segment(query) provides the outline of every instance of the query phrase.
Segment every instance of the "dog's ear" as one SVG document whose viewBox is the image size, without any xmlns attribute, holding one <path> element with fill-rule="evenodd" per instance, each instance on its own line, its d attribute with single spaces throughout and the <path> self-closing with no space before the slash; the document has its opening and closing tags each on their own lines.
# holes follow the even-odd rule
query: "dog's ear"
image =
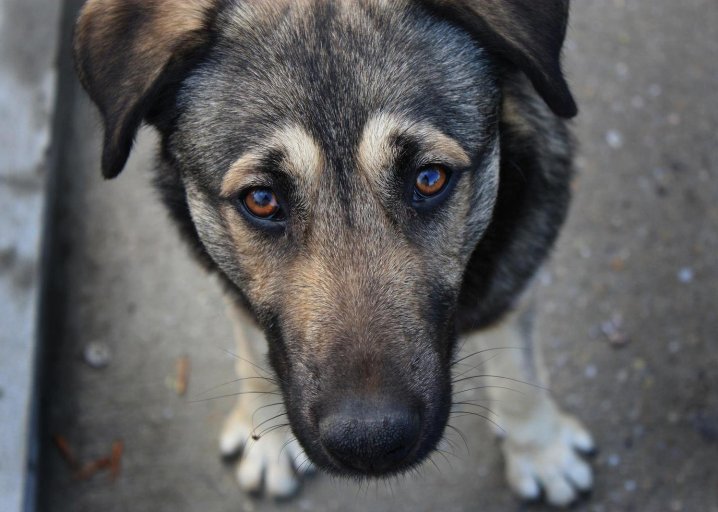
<svg viewBox="0 0 718 512">
<path fill-rule="evenodd" d="M 126 164 L 136 132 L 165 87 L 182 76 L 196 59 L 200 51 L 210 43 L 210 26 L 213 9 L 219 0 L 88 0 L 82 10 L 75 29 L 74 48 L 76 66 L 81 82 L 100 111 L 103 119 L 105 131 L 101 171 L 106 178 L 116 177 Z"/>
<path fill-rule="evenodd" d="M 557 115 L 568 118 L 576 116 L 577 108 L 561 69 L 560 56 L 568 22 L 569 0 L 420 0 L 439 15 L 448 17 L 466 28 L 491 51 L 523 71 L 529 78 L 537 91 L 548 105 Z"/>
</svg>

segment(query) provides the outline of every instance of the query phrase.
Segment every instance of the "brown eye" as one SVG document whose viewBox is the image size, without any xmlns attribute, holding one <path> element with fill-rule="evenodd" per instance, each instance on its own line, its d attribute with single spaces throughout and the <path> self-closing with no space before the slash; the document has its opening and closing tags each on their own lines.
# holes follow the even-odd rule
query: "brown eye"
<svg viewBox="0 0 718 512">
<path fill-rule="evenodd" d="M 255 188 L 250 190 L 245 194 L 243 202 L 248 212 L 261 219 L 276 220 L 280 220 L 281 208 L 273 191 L 268 188 Z"/>
<path fill-rule="evenodd" d="M 444 167 L 437 165 L 432 165 L 421 169 L 417 175 L 415 186 L 415 190 L 420 199 L 433 197 L 443 190 L 448 180 L 448 172 Z"/>
</svg>

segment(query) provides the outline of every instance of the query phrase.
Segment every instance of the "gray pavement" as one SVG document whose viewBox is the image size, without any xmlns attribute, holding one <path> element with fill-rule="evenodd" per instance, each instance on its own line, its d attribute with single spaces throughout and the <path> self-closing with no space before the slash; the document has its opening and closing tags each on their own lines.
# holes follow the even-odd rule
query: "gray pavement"
<svg viewBox="0 0 718 512">
<path fill-rule="evenodd" d="M 609 0 L 575 3 L 566 66 L 582 111 L 574 126 L 582 147 L 573 211 L 550 266 L 541 278 L 540 333 L 546 347 L 553 388 L 564 405 L 591 426 L 601 450 L 595 461 L 596 485 L 592 498 L 576 509 L 594 512 L 718 512 L 718 164 L 718 4 L 713 0 Z M 418 476 L 362 487 L 320 476 L 310 480 L 296 500 L 282 504 L 245 497 L 236 489 L 231 469 L 219 463 L 216 436 L 232 398 L 192 403 L 189 398 L 233 379 L 231 358 L 222 349 L 232 349 L 232 339 L 218 287 L 191 262 L 149 185 L 154 134 L 144 131 L 128 168 L 115 182 L 103 182 L 99 174 L 100 125 L 90 104 L 73 81 L 62 94 L 68 121 L 61 133 L 60 205 L 53 218 L 58 235 L 51 278 L 53 308 L 47 322 L 47 361 L 40 511 L 302 511 L 506 511 L 526 509 L 505 488 L 498 445 L 478 417 L 455 422 L 468 437 L 468 451 L 458 441 L 455 455 L 427 466 Z M 55 434 L 65 436 L 83 461 L 106 455 L 114 439 L 124 440 L 122 474 L 113 484 L 105 472 L 88 481 L 77 481 L 50 441 Z M 172 383 L 177 358 L 184 354 L 192 361 L 188 398 L 178 398 Z M 92 342 L 111 349 L 109 366 L 97 370 L 83 362 L 82 352 Z"/>
<path fill-rule="evenodd" d="M 32 431 L 32 404 L 40 290 L 41 245 L 46 185 L 51 159 L 47 157 L 51 143 L 53 112 L 57 79 L 56 60 L 60 5 L 56 0 L 3 0 L 0 4 L 0 512 L 20 512 L 27 481 L 28 440 Z"/>
</svg>

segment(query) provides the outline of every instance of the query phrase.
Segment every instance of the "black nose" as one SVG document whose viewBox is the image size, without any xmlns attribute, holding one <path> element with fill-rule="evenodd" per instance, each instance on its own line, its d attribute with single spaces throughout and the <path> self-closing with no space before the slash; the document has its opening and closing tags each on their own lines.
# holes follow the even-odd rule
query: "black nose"
<svg viewBox="0 0 718 512">
<path fill-rule="evenodd" d="M 368 399 L 356 400 L 346 400 L 334 411 L 330 412 L 320 419 L 319 425 L 321 442 L 326 451 L 345 468 L 371 475 L 379 475 L 398 470 L 409 463 L 408 459 L 419 440 L 421 429 L 421 414 L 409 404 L 398 401 Z"/>
</svg>

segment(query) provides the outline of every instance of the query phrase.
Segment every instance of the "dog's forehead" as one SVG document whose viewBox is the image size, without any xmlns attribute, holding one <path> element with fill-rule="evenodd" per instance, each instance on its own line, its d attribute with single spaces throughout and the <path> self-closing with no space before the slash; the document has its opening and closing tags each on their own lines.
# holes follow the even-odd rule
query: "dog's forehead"
<svg viewBox="0 0 718 512">
<path fill-rule="evenodd" d="M 416 98 L 441 100 L 442 72 L 451 67 L 459 68 L 471 63 L 451 53 L 470 44 L 468 36 L 431 18 L 413 3 L 370 0 L 336 1 L 327 0 L 273 1 L 239 2 L 220 18 L 220 50 L 228 66 L 227 71 L 242 74 L 241 86 L 266 107 L 274 107 L 282 117 L 292 114 L 314 119 L 319 123 L 337 128 L 337 122 L 360 118 L 372 110 L 409 110 L 417 108 Z M 460 74 L 453 79 L 462 81 Z"/>
<path fill-rule="evenodd" d="M 383 0 L 313 0 L 291 1 L 232 2 L 218 17 L 216 43 L 205 63 L 190 78 L 181 102 L 190 107 L 184 130 L 193 140 L 185 147 L 208 148 L 196 154 L 208 155 L 214 152 L 214 162 L 196 162 L 202 169 L 213 165 L 217 173 L 226 171 L 247 151 L 263 146 L 280 132 L 297 134 L 299 126 L 321 150 L 326 165 L 342 170 L 355 160 L 367 126 L 386 113 L 394 118 L 428 123 L 442 133 L 469 146 L 478 144 L 482 136 L 482 119 L 494 114 L 497 95 L 490 64 L 486 56 L 468 34 L 444 21 L 433 17 L 414 2 Z"/>
</svg>

